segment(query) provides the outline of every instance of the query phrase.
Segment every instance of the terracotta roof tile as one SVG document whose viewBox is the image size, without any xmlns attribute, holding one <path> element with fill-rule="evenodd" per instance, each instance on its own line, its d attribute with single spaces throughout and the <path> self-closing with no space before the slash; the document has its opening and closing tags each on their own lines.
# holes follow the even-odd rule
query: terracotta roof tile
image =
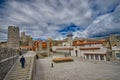
<svg viewBox="0 0 120 80">
<path fill-rule="evenodd" d="M 103 44 L 104 41 L 95 41 L 93 42 L 89 42 L 83 43 L 85 42 L 81 43 L 73 43 L 73 46 L 82 46 L 92 44 Z"/>
<path fill-rule="evenodd" d="M 80 48 L 80 50 L 90 50 L 101 49 L 98 47 L 92 47 L 88 48 Z"/>
<path fill-rule="evenodd" d="M 33 46 L 20 46 L 20 48 L 33 48 Z"/>
<path fill-rule="evenodd" d="M 104 52 L 91 52 L 87 53 L 83 53 L 86 55 L 93 54 L 101 54 L 106 55 L 106 53 Z"/>
<path fill-rule="evenodd" d="M 73 48 L 57 48 L 57 50 L 73 50 Z"/>
</svg>

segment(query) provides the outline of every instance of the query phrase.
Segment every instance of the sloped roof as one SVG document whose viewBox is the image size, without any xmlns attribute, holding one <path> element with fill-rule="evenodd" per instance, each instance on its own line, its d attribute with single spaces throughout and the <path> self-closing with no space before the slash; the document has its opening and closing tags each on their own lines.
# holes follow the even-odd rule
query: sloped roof
<svg viewBox="0 0 120 80">
<path fill-rule="evenodd" d="M 98 47 L 91 47 L 87 48 L 80 48 L 80 50 L 90 50 L 101 49 Z"/>
<path fill-rule="evenodd" d="M 86 55 L 93 54 L 91 55 L 96 54 L 106 55 L 106 53 L 104 52 L 88 52 L 84 53 Z"/>
<path fill-rule="evenodd" d="M 73 48 L 58 48 L 55 50 L 73 50 Z"/>
</svg>

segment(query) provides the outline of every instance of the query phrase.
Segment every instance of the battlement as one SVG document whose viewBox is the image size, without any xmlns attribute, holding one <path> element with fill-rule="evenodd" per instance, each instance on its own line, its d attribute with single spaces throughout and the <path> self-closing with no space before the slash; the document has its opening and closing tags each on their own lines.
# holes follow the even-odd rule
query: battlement
<svg viewBox="0 0 120 80">
<path fill-rule="evenodd" d="M 13 30 L 18 31 L 19 29 L 19 27 L 13 26 L 8 26 L 8 30 Z"/>
</svg>

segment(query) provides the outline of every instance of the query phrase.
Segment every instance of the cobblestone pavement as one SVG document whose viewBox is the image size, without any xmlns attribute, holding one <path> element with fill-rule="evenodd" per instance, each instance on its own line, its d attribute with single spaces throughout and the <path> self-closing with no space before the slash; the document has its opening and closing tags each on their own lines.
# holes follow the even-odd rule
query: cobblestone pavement
<svg viewBox="0 0 120 80">
<path fill-rule="evenodd" d="M 94 61 L 86 60 L 78 58 L 75 58 L 74 56 L 74 61 L 72 62 L 66 62 L 58 63 L 54 63 L 53 62 L 54 66 L 52 69 L 51 66 L 52 58 L 57 57 L 65 57 L 61 55 L 54 55 L 53 57 L 49 57 L 37 60 L 36 71 L 36 80 L 120 80 L 120 62 L 117 62 L 113 61 L 115 62 L 109 61 L 111 62 L 105 61 Z"/>
</svg>

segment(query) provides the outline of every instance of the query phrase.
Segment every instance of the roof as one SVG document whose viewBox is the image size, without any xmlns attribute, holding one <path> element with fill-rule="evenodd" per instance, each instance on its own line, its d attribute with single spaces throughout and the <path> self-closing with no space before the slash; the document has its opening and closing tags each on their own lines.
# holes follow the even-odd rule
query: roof
<svg viewBox="0 0 120 80">
<path fill-rule="evenodd" d="M 104 41 L 95 41 L 93 42 L 87 42 L 77 43 L 73 43 L 73 46 L 81 46 L 93 44 L 103 44 Z"/>
<path fill-rule="evenodd" d="M 58 48 L 55 50 L 73 50 L 73 48 Z"/>
<path fill-rule="evenodd" d="M 73 35 L 71 32 L 67 34 L 67 37 L 72 37 Z"/>
<path fill-rule="evenodd" d="M 21 46 L 19 47 L 23 49 L 24 47 L 24 49 L 29 48 L 33 48 L 33 46 Z"/>
<path fill-rule="evenodd" d="M 112 50 L 120 50 L 120 47 L 112 47 Z"/>
<path fill-rule="evenodd" d="M 85 55 L 94 54 L 101 54 L 105 55 L 107 53 L 105 52 L 88 52 L 84 53 Z"/>
<path fill-rule="evenodd" d="M 90 50 L 101 49 L 98 47 L 91 47 L 87 48 L 80 48 L 80 50 Z"/>
</svg>

